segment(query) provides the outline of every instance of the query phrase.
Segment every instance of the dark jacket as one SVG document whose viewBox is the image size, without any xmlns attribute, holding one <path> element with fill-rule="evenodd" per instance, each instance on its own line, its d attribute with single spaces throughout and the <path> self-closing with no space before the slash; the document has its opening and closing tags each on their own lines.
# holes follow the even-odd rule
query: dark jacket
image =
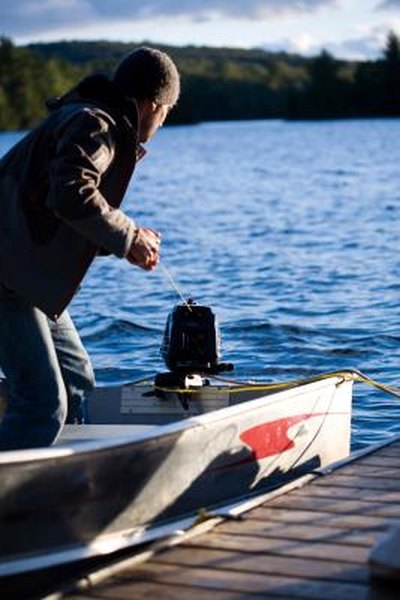
<svg viewBox="0 0 400 600">
<path fill-rule="evenodd" d="M 135 222 L 118 209 L 121 203 L 135 166 L 138 149 L 138 116 L 135 102 L 119 97 L 112 85 L 104 76 L 96 75 L 85 80 L 74 90 L 54 103 L 52 112 L 43 122 L 16 145 L 0 161 L 0 281 L 53 318 L 60 314 L 69 303 L 92 261 L 100 249 L 120 257 L 127 254 L 136 229 Z"/>
</svg>

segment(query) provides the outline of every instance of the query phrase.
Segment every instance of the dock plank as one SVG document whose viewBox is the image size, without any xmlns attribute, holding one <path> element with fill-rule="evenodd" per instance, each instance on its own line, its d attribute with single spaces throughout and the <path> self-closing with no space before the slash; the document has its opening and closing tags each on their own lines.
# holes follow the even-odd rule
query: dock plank
<svg viewBox="0 0 400 600">
<path fill-rule="evenodd" d="M 217 528 L 218 534 L 238 535 L 236 536 L 248 535 L 267 540 L 270 539 L 279 539 L 283 542 L 290 542 L 325 543 L 330 544 L 339 542 L 354 546 L 369 546 L 374 543 L 380 532 L 375 530 L 372 531 L 352 530 L 316 527 L 309 524 L 293 525 L 287 526 L 283 528 L 261 528 L 255 519 L 244 523 L 223 523 Z"/>
<path fill-rule="evenodd" d="M 136 583 L 145 581 L 161 584 L 160 591 L 160 597 L 164 600 L 167 589 L 171 593 L 171 586 L 179 586 L 186 587 L 187 598 L 192 598 L 192 592 L 203 590 L 203 600 L 210 600 L 216 591 L 236 593 L 233 597 L 237 600 L 249 599 L 254 600 L 254 594 L 264 598 L 290 598 L 316 600 L 335 600 L 347 598 L 354 600 L 372 600 L 371 591 L 365 584 L 336 581 L 312 580 L 294 576 L 268 575 L 261 573 L 249 573 L 218 568 L 198 567 L 186 567 L 180 564 L 164 564 L 153 561 L 125 574 L 125 581 L 120 578 L 101 587 L 95 597 L 107 600 L 128 600 L 141 598 L 136 593 Z M 398 600 L 398 595 L 390 590 L 384 590 L 378 600 Z"/>
<path fill-rule="evenodd" d="M 360 494 L 361 490 L 380 490 L 385 491 L 400 492 L 400 480 L 394 480 L 391 478 L 370 477 L 355 475 L 348 475 L 344 473 L 339 475 L 335 473 L 330 475 L 330 477 L 322 477 L 313 482 L 313 485 L 325 487 L 324 486 L 343 488 L 351 488 L 354 492 L 354 494 Z"/>
<path fill-rule="evenodd" d="M 173 584 L 164 585 L 156 582 L 135 580 L 133 589 L 130 583 L 111 582 L 84 594 L 74 595 L 72 600 L 153 600 L 157 598 L 161 600 L 205 600 L 205 590 L 192 587 L 188 588 L 187 584 L 182 586 Z M 221 590 L 212 590 L 212 600 L 239 600 L 237 592 Z M 257 594 L 245 595 L 240 594 L 240 600 L 265 600 L 265 595 L 259 595 Z M 112 595 L 109 594 L 112 589 Z"/>
<path fill-rule="evenodd" d="M 359 545 L 344 543 L 310 541 L 307 545 L 301 540 L 296 541 L 292 540 L 283 540 L 279 538 L 244 535 L 226 534 L 219 532 L 215 534 L 211 531 L 207 538 L 206 544 L 203 546 L 201 540 L 194 539 L 183 544 L 182 547 L 204 547 L 240 551 L 244 553 L 263 553 L 279 555 L 293 556 L 312 559 L 336 560 L 340 557 L 342 560 L 357 564 L 365 564 L 368 557 L 369 549 L 369 545 Z"/>
<path fill-rule="evenodd" d="M 345 472 L 338 471 L 337 474 L 339 477 L 343 475 L 347 477 L 350 476 L 358 476 L 358 477 L 387 479 L 390 478 L 394 480 L 400 480 L 400 472 L 398 468 L 388 464 L 384 465 L 376 465 L 363 464 L 351 467 L 349 467 Z"/>
<path fill-rule="evenodd" d="M 387 457 L 379 455 L 373 455 L 369 455 L 361 459 L 357 464 L 360 466 L 382 467 L 393 466 L 393 456 Z M 347 467 L 352 470 L 352 465 L 347 465 L 346 469 L 347 471 Z"/>
<path fill-rule="evenodd" d="M 292 497 L 282 496 L 271 501 L 268 505 L 268 509 L 273 510 L 286 510 L 290 512 L 299 510 L 304 511 L 321 512 L 328 512 L 332 514 L 351 514 L 356 513 L 361 514 L 381 516 L 397 516 L 399 511 L 397 503 L 384 503 L 376 501 L 371 501 L 347 499 L 339 499 L 321 496 L 307 495 L 294 492 Z M 295 497 L 295 502 L 292 501 Z"/>
<path fill-rule="evenodd" d="M 192 547 L 189 553 L 185 547 L 176 548 L 173 552 L 168 552 L 158 555 L 153 561 L 158 564 L 176 564 L 188 567 L 196 567 L 221 569 L 251 573 L 261 573 L 267 575 L 281 575 L 289 577 L 301 577 L 305 579 L 322 579 L 334 581 L 357 583 L 366 583 L 368 579 L 368 570 L 363 566 L 338 560 L 325 561 L 320 558 L 312 561 L 307 559 L 285 555 L 278 556 L 270 553 L 256 553 L 242 552 L 241 548 L 236 551 L 227 549 L 221 550 L 208 545 L 204 548 Z"/>
<path fill-rule="evenodd" d="M 281 523 L 283 526 L 287 524 L 294 524 L 309 523 L 311 518 L 314 526 L 323 527 L 348 528 L 369 529 L 375 529 L 385 527 L 390 519 L 397 520 L 398 515 L 394 514 L 387 516 L 379 516 L 375 514 L 351 513 L 346 514 L 340 513 L 319 512 L 315 511 L 310 516 L 310 511 L 279 510 L 279 509 L 260 508 L 255 510 L 249 518 L 264 522 L 275 523 Z"/>
</svg>

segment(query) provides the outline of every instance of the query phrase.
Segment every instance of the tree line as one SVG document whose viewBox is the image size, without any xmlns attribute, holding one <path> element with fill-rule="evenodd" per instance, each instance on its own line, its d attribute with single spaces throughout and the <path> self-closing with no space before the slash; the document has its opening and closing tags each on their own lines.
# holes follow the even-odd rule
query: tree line
<svg viewBox="0 0 400 600">
<path fill-rule="evenodd" d="M 400 40 L 394 32 L 389 32 L 381 58 L 373 61 L 346 61 L 337 59 L 326 51 L 313 58 L 305 58 L 295 54 L 269 52 L 259 49 L 250 50 L 226 48 L 157 46 L 167 51 L 174 58 L 182 75 L 182 94 L 177 107 L 171 114 L 169 122 L 184 123 L 218 120 L 285 118 L 302 119 L 390 116 L 400 116 Z M 76 84 L 81 78 L 94 71 L 109 72 L 122 56 L 134 48 L 135 44 L 108 42 L 86 42 L 82 41 L 34 44 L 23 47 L 16 46 L 10 39 L 3 37 L 0 41 L 0 130 L 7 130 L 30 128 L 46 114 L 45 101 L 50 97 L 60 95 Z"/>
</svg>

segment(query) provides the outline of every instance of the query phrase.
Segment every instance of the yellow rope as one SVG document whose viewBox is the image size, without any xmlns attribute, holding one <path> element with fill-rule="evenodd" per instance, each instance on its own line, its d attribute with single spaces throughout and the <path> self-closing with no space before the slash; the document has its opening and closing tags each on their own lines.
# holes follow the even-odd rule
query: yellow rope
<svg viewBox="0 0 400 600">
<path fill-rule="evenodd" d="M 210 396 L 214 395 L 217 397 L 223 394 L 231 394 L 254 391 L 267 392 L 282 391 L 312 383 L 329 379 L 333 377 L 341 378 L 345 381 L 362 382 L 391 395 L 400 398 L 400 388 L 384 384 L 377 381 L 357 370 L 348 369 L 350 370 L 332 371 L 304 379 L 298 379 L 274 383 L 238 383 L 229 379 L 207 374 L 207 378 L 227 384 L 218 388 L 205 386 L 201 388 L 166 388 L 154 385 L 154 389 L 165 393 L 187 394 L 199 394 L 200 391 L 205 392 Z M 5 398 L 0 396 L 0 417 L 4 414 L 6 407 L 6 402 Z M 136 382 L 134 383 L 138 385 L 147 385 L 151 382 L 147 379 Z"/>
<path fill-rule="evenodd" d="M 348 370 L 327 372 L 319 375 L 304 379 L 299 379 L 275 383 L 252 383 L 238 384 L 233 380 L 206 375 L 211 379 L 219 380 L 230 385 L 218 389 L 205 387 L 196 389 L 194 388 L 166 388 L 158 386 L 154 386 L 156 390 L 166 393 L 189 394 L 198 394 L 199 390 L 217 394 L 226 393 L 230 394 L 251 391 L 263 391 L 268 392 L 285 390 L 311 383 L 325 380 L 334 377 L 341 377 L 345 381 L 363 382 L 369 385 L 387 393 L 400 398 L 400 388 L 384 384 L 377 381 L 357 370 L 352 370 Z"/>
</svg>

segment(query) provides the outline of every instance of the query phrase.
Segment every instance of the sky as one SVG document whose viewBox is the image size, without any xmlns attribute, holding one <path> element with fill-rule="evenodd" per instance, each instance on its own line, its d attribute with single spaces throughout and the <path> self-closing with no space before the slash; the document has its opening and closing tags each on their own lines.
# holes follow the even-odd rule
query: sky
<svg viewBox="0 0 400 600">
<path fill-rule="evenodd" d="M 62 39 L 107 40 L 160 43 L 178 46 L 191 44 L 195 45 L 220 46 L 251 48 L 256 47 L 276 51 L 296 52 L 306 56 L 316 55 L 324 48 L 339 58 L 363 60 L 378 58 L 382 53 L 388 33 L 390 29 L 400 36 L 400 0 L 0 0 L 0 35 L 10 38 L 17 44 L 54 41 Z"/>
</svg>

